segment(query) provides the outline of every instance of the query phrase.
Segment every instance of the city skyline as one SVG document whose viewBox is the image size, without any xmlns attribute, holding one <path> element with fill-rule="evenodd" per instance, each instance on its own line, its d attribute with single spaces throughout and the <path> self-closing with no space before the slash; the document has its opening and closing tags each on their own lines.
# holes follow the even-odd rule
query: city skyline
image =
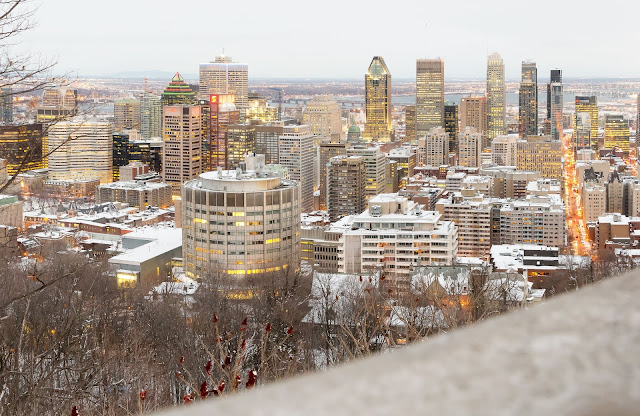
<svg viewBox="0 0 640 416">
<path fill-rule="evenodd" d="M 38 24 L 36 28 L 23 34 L 17 51 L 31 51 L 58 58 L 57 74 L 69 72 L 81 76 L 109 76 L 124 72 L 181 72 L 186 75 L 197 74 L 199 64 L 213 61 L 222 51 L 250 67 L 250 77 L 256 79 L 272 78 L 351 79 L 361 77 L 363 65 L 376 55 L 383 56 L 397 80 L 415 78 L 415 59 L 440 57 L 445 61 L 448 79 L 482 79 L 486 57 L 493 52 L 500 52 L 505 62 L 507 80 L 519 80 L 521 60 L 534 59 L 541 74 L 547 74 L 550 69 L 562 67 L 568 78 L 617 78 L 640 77 L 640 56 L 626 52 L 624 41 L 635 36 L 632 25 L 619 25 L 613 19 L 600 22 L 599 31 L 581 32 L 581 43 L 574 42 L 574 25 L 560 25 L 553 32 L 539 31 L 533 37 L 530 31 L 521 31 L 521 20 L 509 18 L 518 15 L 519 6 L 500 0 L 485 4 L 463 1 L 464 14 L 456 14 L 456 20 L 427 18 L 423 16 L 447 16 L 447 6 L 407 2 L 415 13 L 403 13 L 404 7 L 390 8 L 388 15 L 390 37 L 379 37 L 376 42 L 365 42 L 366 19 L 361 2 L 341 3 L 330 1 L 313 15 L 314 21 L 334 22 L 338 25 L 309 25 L 308 19 L 296 12 L 296 4 L 288 0 L 269 10 L 251 1 L 244 9 L 244 23 L 249 30 L 237 31 L 237 21 L 214 18 L 229 12 L 232 5 L 198 5 L 198 14 L 189 14 L 191 21 L 179 32 L 167 29 L 166 25 L 157 23 L 167 19 L 170 2 L 154 2 L 157 7 L 116 0 L 89 19 L 76 20 L 73 25 L 60 25 L 59 21 L 71 10 L 83 11 L 88 6 L 76 0 L 41 3 L 34 17 Z M 588 20 L 590 8 L 577 8 L 570 4 L 553 4 L 554 15 L 570 15 L 573 21 Z M 530 21 L 543 23 L 551 2 L 546 1 L 526 13 Z M 180 62 L 164 59 L 166 48 L 180 48 Z M 256 48 L 256 41 L 265 37 L 273 36 L 272 48 Z M 631 14 L 639 9 L 638 5 L 614 1 Z M 601 52 L 598 60 L 591 59 L 594 47 Z M 87 62 L 87 51 L 93 51 L 93 60 Z M 189 10 L 191 3 L 185 2 L 182 10 Z M 115 30 L 114 22 L 127 30 Z M 349 25 L 340 25 L 340 21 L 349 21 Z"/>
</svg>

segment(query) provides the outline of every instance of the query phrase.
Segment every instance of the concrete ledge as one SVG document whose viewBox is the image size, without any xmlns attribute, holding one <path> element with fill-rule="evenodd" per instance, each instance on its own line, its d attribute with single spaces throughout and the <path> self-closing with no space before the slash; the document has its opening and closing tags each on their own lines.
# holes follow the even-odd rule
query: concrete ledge
<svg viewBox="0 0 640 416">
<path fill-rule="evenodd" d="M 516 311 L 469 327 L 431 338 L 417 345 L 339 366 L 325 372 L 301 376 L 227 398 L 213 399 L 198 405 L 170 409 L 161 414 L 168 416 L 196 415 L 386 415 L 409 414 L 437 415 L 637 415 L 640 411 L 640 273 L 636 271 L 551 300 L 525 310 Z"/>
</svg>

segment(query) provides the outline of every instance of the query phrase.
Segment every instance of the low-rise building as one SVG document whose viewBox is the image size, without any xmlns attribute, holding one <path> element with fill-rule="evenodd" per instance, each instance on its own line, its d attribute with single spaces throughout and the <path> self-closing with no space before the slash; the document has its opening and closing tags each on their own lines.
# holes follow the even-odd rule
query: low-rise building
<svg viewBox="0 0 640 416">
<path fill-rule="evenodd" d="M 98 186 L 97 195 L 97 203 L 116 202 L 128 203 L 131 206 L 137 206 L 141 211 L 150 206 L 162 208 L 166 208 L 172 205 L 172 188 L 170 184 L 163 183 L 132 180 L 115 182 Z"/>
</svg>

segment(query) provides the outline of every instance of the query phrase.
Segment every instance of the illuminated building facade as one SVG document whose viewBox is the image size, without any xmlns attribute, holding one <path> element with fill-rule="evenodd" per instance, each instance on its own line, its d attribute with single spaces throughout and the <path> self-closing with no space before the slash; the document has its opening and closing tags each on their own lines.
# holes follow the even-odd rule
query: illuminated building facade
<svg viewBox="0 0 640 416">
<path fill-rule="evenodd" d="M 519 91 L 519 121 L 520 125 L 519 132 L 521 138 L 531 135 L 538 135 L 538 98 L 537 75 L 537 68 L 535 62 L 527 61 L 522 61 L 521 81 Z"/>
<path fill-rule="evenodd" d="M 141 104 L 139 100 L 133 99 L 125 99 L 114 102 L 114 132 L 120 132 L 125 129 L 130 129 L 141 130 Z"/>
<path fill-rule="evenodd" d="M 392 137 L 392 129 L 391 114 L 392 110 L 391 93 L 391 75 L 382 57 L 376 55 L 372 61 L 365 76 L 365 115 L 366 119 L 363 139 L 368 141 L 385 142 L 389 142 Z"/>
<path fill-rule="evenodd" d="M 152 140 L 148 139 L 136 140 L 129 140 L 128 155 L 128 162 L 138 162 L 143 163 L 149 166 L 151 170 L 157 173 L 162 173 L 162 161 L 163 141 L 159 138 Z"/>
<path fill-rule="evenodd" d="M 557 141 L 548 136 L 530 136 L 523 140 L 517 142 L 517 169 L 525 171 L 535 171 L 540 173 L 542 177 L 556 179 L 563 182 L 564 178 L 562 173 L 563 163 L 562 146 L 560 141 Z"/>
<path fill-rule="evenodd" d="M 480 159 L 482 151 L 482 138 L 481 134 L 471 127 L 468 127 L 459 133 L 458 146 L 458 166 L 475 167 L 480 167 L 481 163 Z"/>
<path fill-rule="evenodd" d="M 597 156 L 599 143 L 598 144 L 599 116 L 596 96 L 575 96 L 575 112 L 574 135 L 574 141 L 575 151 L 589 149 L 594 150 Z"/>
<path fill-rule="evenodd" d="M 330 159 L 329 163 L 326 167 L 327 171 L 327 211 L 331 222 L 335 222 L 342 217 L 348 215 L 357 215 L 366 209 L 366 197 L 365 193 L 366 175 L 364 158 L 360 156 L 337 156 Z"/>
<path fill-rule="evenodd" d="M 506 104 L 505 81 L 505 72 L 504 63 L 501 57 L 498 53 L 493 53 L 488 57 L 487 70 L 487 136 L 489 140 L 506 133 Z"/>
<path fill-rule="evenodd" d="M 278 121 L 278 108 L 268 106 L 267 99 L 259 95 L 251 94 L 250 93 L 248 101 L 248 107 L 245 116 L 245 121 L 258 120 L 264 122 L 271 122 Z"/>
<path fill-rule="evenodd" d="M 244 115 L 249 107 L 248 90 L 248 65 L 240 63 L 233 63 L 231 57 L 225 56 L 217 56 L 214 62 L 200 64 L 199 69 L 199 75 L 200 79 L 199 88 L 199 98 L 202 100 L 208 100 L 210 95 L 225 94 L 233 94 L 235 97 L 235 104 L 238 110 Z"/>
<path fill-rule="evenodd" d="M 217 273 L 241 277 L 257 275 L 262 276 L 286 270 L 297 271 L 300 266 L 301 245 L 300 240 L 301 195 L 299 183 L 282 179 L 279 174 L 264 166 L 264 158 L 259 162 L 255 162 L 261 155 L 246 158 L 246 170 L 214 171 L 201 174 L 197 179 L 185 183 L 182 193 L 183 239 L 183 253 L 185 272 L 189 277 L 198 278 L 209 273 Z"/>
<path fill-rule="evenodd" d="M 458 105 L 452 102 L 447 102 L 444 107 L 444 126 L 445 130 L 449 135 L 449 152 L 454 154 L 457 150 L 458 142 L 458 135 L 459 131 L 458 124 Z"/>
<path fill-rule="evenodd" d="M 98 179 L 102 184 L 112 182 L 113 127 L 110 123 L 81 117 L 74 118 L 56 123 L 49 128 L 49 147 L 58 149 L 49 156 L 49 179 L 56 180 L 73 180 Z"/>
<path fill-rule="evenodd" d="M 549 100 L 547 105 L 550 124 L 550 132 L 553 140 L 560 140 L 563 130 L 563 93 L 562 74 L 561 70 L 556 69 L 551 71 L 551 81 L 548 86 L 548 90 L 547 95 Z"/>
<path fill-rule="evenodd" d="M 256 153 L 265 155 L 265 162 L 268 164 L 279 164 L 279 138 L 282 134 L 284 130 L 284 122 L 258 123 L 254 123 L 252 120 L 252 124 L 255 125 L 256 133 Z"/>
<path fill-rule="evenodd" d="M 326 137 L 333 139 L 340 140 L 344 138 L 342 130 L 341 112 L 337 102 L 326 95 L 318 95 L 308 102 L 303 113 L 303 124 L 309 125 L 312 135 Z"/>
<path fill-rule="evenodd" d="M 228 162 L 228 152 L 227 133 L 230 125 L 238 124 L 240 120 L 240 113 L 236 107 L 235 103 L 235 96 L 232 94 L 214 94 L 209 96 L 209 107 L 208 138 L 204 148 L 205 170 L 213 170 L 219 167 L 223 169 L 230 169 Z"/>
<path fill-rule="evenodd" d="M 444 94 L 444 61 L 441 59 L 418 59 L 416 62 L 416 129 L 418 138 L 423 138 L 431 128 L 444 127 L 445 123 Z"/>
<path fill-rule="evenodd" d="M 129 162 L 129 135 L 126 133 L 116 133 L 111 137 L 113 137 L 112 144 L 113 148 L 112 153 L 113 181 L 115 182 L 120 180 L 120 166 L 126 166 Z"/>
<path fill-rule="evenodd" d="M 0 159 L 5 159 L 7 162 L 7 171 L 10 176 L 16 175 L 24 158 L 28 154 L 29 161 L 20 169 L 23 171 L 44 168 L 43 139 L 43 125 L 38 123 L 33 124 L 0 126 Z"/>
<path fill-rule="evenodd" d="M 191 88 L 184 80 L 180 73 L 176 73 L 169 84 L 161 94 L 161 106 L 171 106 L 182 105 L 193 106 L 197 105 L 197 97 Z"/>
<path fill-rule="evenodd" d="M 487 131 L 487 97 L 462 97 L 459 109 L 460 117 L 460 129 L 463 130 L 467 127 L 472 127 L 482 134 L 485 135 Z"/>
<path fill-rule="evenodd" d="M 405 108 L 405 142 L 414 142 L 417 136 L 416 129 L 416 105 L 406 105 Z"/>
<path fill-rule="evenodd" d="M 240 163 L 244 161 L 247 154 L 255 152 L 256 142 L 256 131 L 254 125 L 246 124 L 238 124 L 234 125 L 229 125 L 227 132 L 227 164 L 229 170 L 236 169 Z"/>
<path fill-rule="evenodd" d="M 4 87 L 0 89 L 0 122 L 4 123 L 9 124 L 13 122 L 13 95 L 11 87 Z"/>
<path fill-rule="evenodd" d="M 606 114 L 605 117 L 604 140 L 604 145 L 605 149 L 610 149 L 617 147 L 627 155 L 629 154 L 630 146 L 629 138 L 630 134 L 629 124 L 622 114 Z"/>
<path fill-rule="evenodd" d="M 180 195 L 180 187 L 185 181 L 193 179 L 202 172 L 202 108 L 198 106 L 176 105 L 163 107 L 163 182 L 171 184 L 175 195 Z"/>
</svg>

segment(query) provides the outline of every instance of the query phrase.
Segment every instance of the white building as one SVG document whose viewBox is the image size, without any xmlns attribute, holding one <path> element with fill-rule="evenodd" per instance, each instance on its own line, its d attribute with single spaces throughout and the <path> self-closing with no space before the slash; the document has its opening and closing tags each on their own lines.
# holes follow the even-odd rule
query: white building
<svg viewBox="0 0 640 416">
<path fill-rule="evenodd" d="M 420 165 L 431 166 L 435 167 L 448 164 L 449 148 L 449 142 L 450 138 L 449 133 L 444 130 L 444 128 L 434 128 L 429 130 L 423 140 L 420 138 L 418 146 L 418 154 L 420 154 Z"/>
<path fill-rule="evenodd" d="M 586 183 L 582 188 L 582 198 L 583 216 L 585 221 L 595 221 L 607 211 L 607 194 L 606 189 L 603 185 Z"/>
<path fill-rule="evenodd" d="M 235 94 L 235 104 L 243 115 L 248 107 L 248 65 L 240 63 L 233 63 L 231 57 L 225 56 L 217 56 L 214 62 L 200 64 L 199 69 L 199 99 L 204 100 L 208 100 L 210 94 Z"/>
<path fill-rule="evenodd" d="M 475 167 L 481 167 L 482 141 L 482 136 L 475 128 L 467 127 L 458 134 L 458 166 Z"/>
<path fill-rule="evenodd" d="M 554 194 L 545 196 L 528 196 L 523 200 L 505 201 L 500 210 L 500 244 L 538 244 L 556 247 L 564 247 L 566 238 L 565 223 L 566 214 L 565 207 L 559 195 Z"/>
<path fill-rule="evenodd" d="M 457 256 L 457 227 L 452 221 L 443 221 L 441 213 L 433 211 L 424 211 L 420 205 L 396 194 L 382 194 L 368 200 L 368 209 L 359 215 L 346 217 L 334 225 L 344 229 L 340 242 L 338 257 L 339 272 L 359 274 L 381 270 L 385 275 L 408 283 L 412 269 L 421 265 L 432 264 L 451 265 Z"/>
<path fill-rule="evenodd" d="M 240 167 L 234 171 L 218 171 L 203 173 L 195 179 L 184 184 L 182 192 L 182 216 L 184 268 L 188 277 L 195 278 L 210 273 L 220 273 L 241 277 L 277 272 L 285 270 L 297 271 L 300 267 L 301 246 L 300 241 L 301 194 L 298 182 L 282 179 L 280 173 L 264 165 L 264 155 L 246 157 L 246 171 Z"/>
<path fill-rule="evenodd" d="M 89 118 L 75 117 L 71 120 L 54 123 L 49 129 L 48 136 L 49 151 L 53 151 L 49 156 L 49 178 L 56 180 L 97 179 L 102 183 L 112 182 L 113 127 L 110 123 Z"/>
<path fill-rule="evenodd" d="M 131 206 L 137 206 L 141 211 L 149 207 L 167 208 L 172 205 L 172 188 L 169 184 L 157 182 L 149 182 L 132 180 L 130 181 L 120 181 L 98 186 L 96 193 L 97 203 L 114 202 L 120 202 L 127 203 Z"/>
<path fill-rule="evenodd" d="M 366 183 L 365 186 L 365 194 L 368 200 L 369 199 L 384 192 L 386 181 L 385 167 L 386 163 L 386 157 L 380 146 L 354 145 L 346 149 L 347 156 L 360 156 L 364 158 Z"/>
<path fill-rule="evenodd" d="M 316 95 L 312 100 L 308 101 L 305 109 L 303 113 L 303 124 L 308 125 L 312 134 L 316 136 L 328 137 L 334 140 L 341 140 L 345 137 L 342 130 L 341 111 L 337 102 L 327 95 Z"/>
<path fill-rule="evenodd" d="M 311 134 L 309 126 L 303 125 L 295 125 L 293 126 L 284 126 L 282 135 L 279 138 L 279 164 L 288 170 L 290 178 L 300 184 L 301 196 L 302 212 L 309 212 L 313 210 L 314 203 L 313 198 L 315 176 L 314 175 L 313 140 L 314 136 Z"/>
<path fill-rule="evenodd" d="M 491 143 L 491 163 L 500 166 L 517 166 L 517 147 L 518 135 L 502 135 L 493 139 Z"/>
</svg>

